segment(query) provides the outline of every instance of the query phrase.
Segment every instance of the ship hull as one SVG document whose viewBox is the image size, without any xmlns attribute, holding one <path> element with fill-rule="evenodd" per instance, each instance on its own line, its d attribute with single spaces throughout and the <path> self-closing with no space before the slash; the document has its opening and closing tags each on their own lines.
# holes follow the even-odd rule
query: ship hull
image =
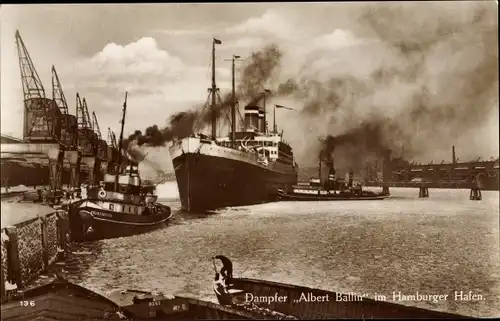
<svg viewBox="0 0 500 321">
<path fill-rule="evenodd" d="M 211 144 L 199 144 L 197 139 L 192 138 L 186 140 L 176 148 L 170 148 L 183 211 L 202 212 L 227 207 L 250 205 L 276 201 L 278 189 L 289 190 L 297 181 L 297 174 L 293 165 L 277 167 L 281 165 L 263 165 L 245 158 L 245 154 L 235 150 Z"/>
<path fill-rule="evenodd" d="M 130 236 L 145 233 L 165 227 L 172 215 L 171 209 L 167 206 L 157 204 L 161 209 L 157 214 L 151 215 L 138 215 L 119 212 L 115 212 L 99 209 L 93 206 L 85 206 L 85 201 L 81 201 L 72 205 L 69 214 L 69 218 L 72 240 L 79 242 L 92 241 Z"/>
<path fill-rule="evenodd" d="M 327 195 L 317 194 L 316 195 L 312 194 L 286 193 L 279 190 L 278 195 L 279 200 L 286 201 L 350 201 L 357 200 L 355 201 L 370 200 L 384 200 L 390 196 L 387 194 L 368 194 L 356 195 L 347 193 L 341 194 L 331 194 Z"/>
<path fill-rule="evenodd" d="M 231 280 L 232 285 L 228 294 L 220 295 L 216 294 L 220 304 L 234 306 L 250 303 L 258 308 L 266 308 L 279 313 L 299 319 L 392 319 L 473 319 L 468 316 L 410 306 L 383 300 L 375 300 L 352 292 L 344 293 L 305 287 L 291 284 L 287 284 L 258 279 L 235 278 Z"/>
</svg>

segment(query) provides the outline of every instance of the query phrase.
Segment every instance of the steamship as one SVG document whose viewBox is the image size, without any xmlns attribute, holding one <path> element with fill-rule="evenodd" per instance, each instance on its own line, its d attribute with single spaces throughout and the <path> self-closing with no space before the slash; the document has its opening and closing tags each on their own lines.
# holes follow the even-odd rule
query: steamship
<svg viewBox="0 0 500 321">
<path fill-rule="evenodd" d="M 292 147 L 283 140 L 283 131 L 278 133 L 276 126 L 271 130 L 267 127 L 265 105 L 265 92 L 263 98 L 263 105 L 254 104 L 248 105 L 244 108 L 244 126 L 240 131 L 236 131 L 235 67 L 235 60 L 239 56 L 233 56 L 232 73 L 232 87 L 233 97 L 231 109 L 231 129 L 229 135 L 225 137 L 218 137 L 216 132 L 217 120 L 215 113 L 217 89 L 215 79 L 215 45 L 222 42 L 214 38 L 212 49 L 212 85 L 209 90 L 212 101 L 211 105 L 212 117 L 212 133 L 211 137 L 201 134 L 194 134 L 189 137 L 174 140 L 169 148 L 177 183 L 183 210 L 202 212 L 225 207 L 251 205 L 273 201 L 277 199 L 278 190 L 290 190 L 298 179 L 298 167 L 295 161 Z"/>
</svg>

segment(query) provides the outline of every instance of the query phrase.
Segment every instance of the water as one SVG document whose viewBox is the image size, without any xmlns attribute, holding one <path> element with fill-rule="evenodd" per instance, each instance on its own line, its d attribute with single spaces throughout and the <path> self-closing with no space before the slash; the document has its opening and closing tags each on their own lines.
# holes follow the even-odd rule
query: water
<svg viewBox="0 0 500 321">
<path fill-rule="evenodd" d="M 74 248 L 73 260 L 79 263 L 79 268 L 68 268 L 70 279 L 103 294 L 115 289 L 134 288 L 160 291 L 215 301 L 211 288 L 213 269 L 211 257 L 217 254 L 224 254 L 233 260 L 235 277 L 258 278 L 337 291 L 387 295 L 390 302 L 394 290 L 406 294 L 451 294 L 448 300 L 436 304 L 428 302 L 400 302 L 404 304 L 481 317 L 500 315 L 499 192 L 483 192 L 483 201 L 470 201 L 466 190 L 430 190 L 430 199 L 418 199 L 418 189 L 392 189 L 393 198 L 384 201 L 276 203 L 228 209 L 209 215 L 190 215 L 179 212 L 180 204 L 172 198 L 176 192 L 171 186 L 159 190 L 176 213 L 169 227 L 147 234 L 80 245 Z M 453 291 L 472 291 L 483 296 L 485 301 L 454 301 Z"/>
</svg>

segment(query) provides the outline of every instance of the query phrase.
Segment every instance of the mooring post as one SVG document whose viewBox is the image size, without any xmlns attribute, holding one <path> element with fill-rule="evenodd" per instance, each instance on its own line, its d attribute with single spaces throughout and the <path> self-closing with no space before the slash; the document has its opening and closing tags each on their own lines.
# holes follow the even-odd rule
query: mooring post
<svg viewBox="0 0 500 321">
<path fill-rule="evenodd" d="M 8 266 L 7 281 L 13 284 L 16 284 L 18 288 L 23 288 L 23 282 L 21 273 L 21 269 L 19 253 L 18 235 L 16 227 L 7 227 L 5 230 L 7 235 L 9 239 L 7 251 L 7 258 Z"/>
<path fill-rule="evenodd" d="M 428 187 L 423 184 L 422 184 L 419 189 L 419 198 L 428 198 L 429 196 L 429 192 Z"/>
<path fill-rule="evenodd" d="M 470 200 L 482 200 L 482 194 L 480 188 L 476 186 L 475 186 L 471 188 L 470 193 Z"/>
<path fill-rule="evenodd" d="M 470 194 L 470 200 L 480 200 L 482 199 L 482 195 L 480 187 L 481 187 L 479 179 L 477 177 L 472 179 L 472 184 Z"/>
</svg>

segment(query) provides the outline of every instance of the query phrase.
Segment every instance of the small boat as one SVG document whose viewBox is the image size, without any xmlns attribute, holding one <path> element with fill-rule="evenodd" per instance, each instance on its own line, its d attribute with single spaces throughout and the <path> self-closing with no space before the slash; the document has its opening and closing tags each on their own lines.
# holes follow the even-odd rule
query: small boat
<svg viewBox="0 0 500 321">
<path fill-rule="evenodd" d="M 190 298 L 167 295 L 157 292 L 150 292 L 134 290 L 117 291 L 106 297 L 98 294 L 90 290 L 62 279 L 57 279 L 51 283 L 34 288 L 10 297 L 8 302 L 2 304 L 1 309 L 2 320 L 6 321 L 29 320 L 73 320 L 78 321 L 89 320 L 190 320 L 203 319 L 207 320 L 234 319 L 265 319 L 262 315 L 239 309 L 233 309 L 213 303 Z"/>
<path fill-rule="evenodd" d="M 76 241 L 92 241 L 133 235 L 143 233 L 166 226 L 167 222 L 173 215 L 169 206 L 158 203 L 154 185 L 148 184 L 142 184 L 138 169 L 138 163 L 130 161 L 130 165 L 125 168 L 118 167 L 115 174 L 106 174 L 100 186 L 88 188 L 86 197 L 68 205 L 69 211 L 69 219 L 72 239 Z M 119 152 L 121 156 L 123 140 L 123 128 L 125 120 L 126 102 L 125 98 L 119 147 Z"/>
<path fill-rule="evenodd" d="M 336 177 L 333 157 L 326 157 L 325 153 L 321 153 L 319 159 L 319 178 L 311 178 L 308 184 L 301 183 L 293 185 L 291 189 L 286 191 L 282 189 L 277 190 L 277 200 L 290 201 L 337 201 L 360 200 L 382 200 L 390 196 L 389 192 L 384 190 L 379 193 L 363 190 L 361 182 L 355 182 L 352 168 L 346 177 Z M 321 171 L 323 158 L 327 158 L 327 166 L 329 169 L 328 178 L 323 184 Z"/>
<path fill-rule="evenodd" d="M 344 184 L 342 179 L 337 179 L 335 183 L 335 187 L 330 188 L 322 186 L 320 180 L 313 177 L 308 185 L 294 185 L 290 191 L 286 192 L 281 189 L 278 190 L 277 195 L 277 200 L 290 201 L 336 201 L 359 200 L 382 200 L 389 197 L 391 194 L 382 192 L 378 193 L 371 191 L 363 191 L 360 182 L 354 185 L 351 183 Z"/>
<path fill-rule="evenodd" d="M 263 280 L 243 278 L 232 278 L 223 282 L 223 288 L 214 286 L 214 291 L 218 300 L 221 305 L 234 306 L 250 305 L 269 309 L 290 317 L 301 319 L 332 319 L 343 318 L 347 319 L 394 318 L 464 319 L 462 318 L 472 319 L 472 317 L 409 306 L 399 304 L 355 295 L 329 291 Z"/>
</svg>

